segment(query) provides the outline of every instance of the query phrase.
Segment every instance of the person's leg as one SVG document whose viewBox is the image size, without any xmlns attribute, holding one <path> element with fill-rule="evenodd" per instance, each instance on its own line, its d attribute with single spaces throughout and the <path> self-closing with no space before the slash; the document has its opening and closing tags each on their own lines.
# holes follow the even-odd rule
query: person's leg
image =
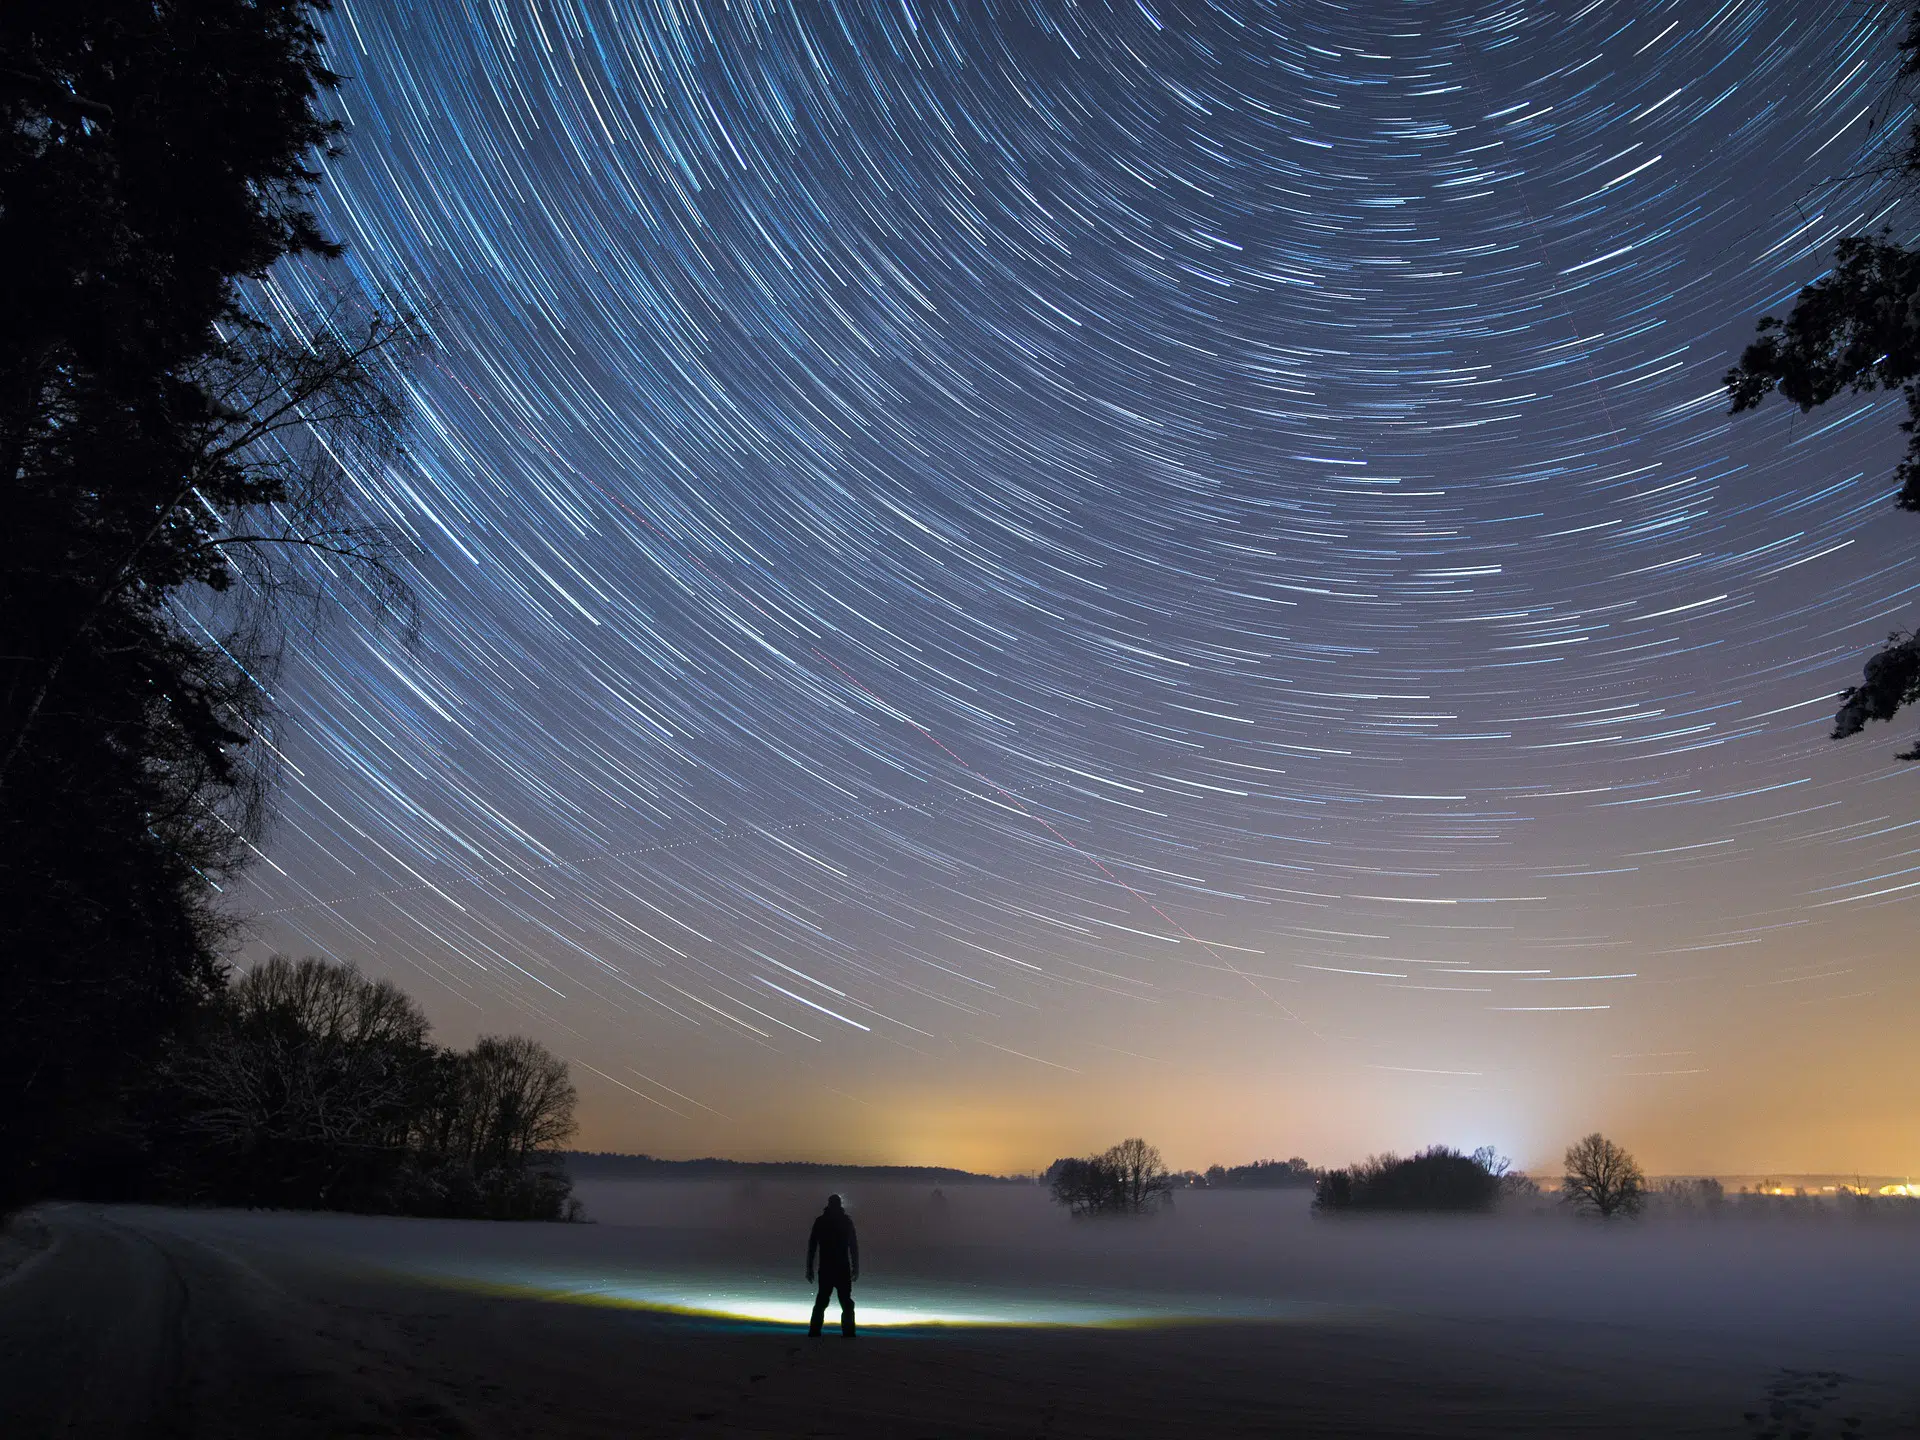
<svg viewBox="0 0 1920 1440">
<path fill-rule="evenodd" d="M 822 1274 L 811 1316 L 809 1334 L 816 1337 L 821 1336 L 826 1306 L 833 1287 L 830 1279 Z"/>
<path fill-rule="evenodd" d="M 837 1287 L 841 1310 L 841 1327 L 843 1336 L 852 1337 L 855 1333 L 855 1311 L 850 1279 L 842 1279 Z"/>
</svg>

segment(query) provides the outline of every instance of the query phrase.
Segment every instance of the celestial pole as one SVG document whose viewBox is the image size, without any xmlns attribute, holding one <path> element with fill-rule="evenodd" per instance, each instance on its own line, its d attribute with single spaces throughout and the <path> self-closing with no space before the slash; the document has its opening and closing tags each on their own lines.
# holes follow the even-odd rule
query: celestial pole
<svg viewBox="0 0 1920 1440">
<path fill-rule="evenodd" d="M 281 813 L 235 903 L 256 915 L 257 945 L 333 955 L 401 976 L 448 1023 L 531 1030 L 594 1071 L 581 1085 L 687 1134 L 797 1083 L 866 1089 L 969 1051 L 1043 1085 L 1147 1055 L 1205 1073 L 1215 1026 L 1248 1026 L 1256 1047 L 1474 1093 L 1529 1090 L 1561 1062 L 1678 1097 L 1759 1022 L 1805 1025 L 1840 1045 L 1915 1005 L 1905 970 L 1920 824 L 1897 730 L 1828 745 L 1835 693 L 1913 608 L 1915 536 L 1892 507 L 1897 418 L 1886 396 L 1729 419 L 1722 378 L 1762 312 L 1782 311 L 1843 235 L 1905 224 L 1907 206 L 1862 160 L 1906 132 L 1893 11 L 1844 3 L 928 3 L 339 0 L 326 20 L 348 145 L 325 169 L 324 221 L 350 247 L 344 263 L 277 272 L 262 295 L 289 316 L 362 295 L 424 315 L 434 342 L 407 380 L 415 440 L 404 461 L 352 478 L 366 510 L 404 539 L 422 627 L 410 648 L 353 603 L 293 645 L 280 682 Z"/>
</svg>

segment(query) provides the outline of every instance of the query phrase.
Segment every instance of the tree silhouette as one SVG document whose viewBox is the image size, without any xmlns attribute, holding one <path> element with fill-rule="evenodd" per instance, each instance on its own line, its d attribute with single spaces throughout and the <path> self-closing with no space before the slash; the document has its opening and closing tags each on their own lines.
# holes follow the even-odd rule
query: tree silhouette
<svg viewBox="0 0 1920 1440">
<path fill-rule="evenodd" d="M 482 1037 L 465 1058 L 466 1108 L 472 1120 L 465 1151 L 474 1168 L 484 1173 L 525 1167 L 539 1152 L 553 1150 L 573 1133 L 576 1092 L 568 1079 L 566 1065 L 526 1036 Z"/>
<path fill-rule="evenodd" d="M 1161 1155 L 1157 1148 L 1140 1138 L 1128 1138 L 1111 1148 L 1101 1157 L 1114 1176 L 1121 1207 L 1133 1213 L 1139 1213 L 1164 1200 L 1170 1189 L 1169 1175 Z"/>
<path fill-rule="evenodd" d="M 176 1040 L 158 1074 L 155 1132 L 163 1158 L 155 1183 L 163 1197 L 225 1203 L 516 1218 L 559 1218 L 570 1187 L 552 1153 L 573 1133 L 576 1096 L 565 1063 L 525 1036 L 484 1037 L 468 1052 L 440 1050 L 429 1042 L 427 1021 L 414 1002 L 390 981 L 371 979 L 349 965 L 274 957 L 243 976 L 211 1005 L 194 1035 Z"/>
<path fill-rule="evenodd" d="M 1097 1155 L 1057 1160 L 1046 1172 L 1052 1198 L 1076 1216 L 1144 1213 L 1171 1199 L 1171 1180 L 1159 1150 L 1141 1138 L 1129 1138 Z"/>
<path fill-rule="evenodd" d="M 1579 1209 L 1590 1210 L 1605 1220 L 1619 1214 L 1633 1215 L 1643 1207 L 1646 1195 L 1646 1178 L 1631 1155 L 1623 1148 L 1596 1131 L 1569 1147 L 1564 1158 L 1563 1200 Z"/>
<path fill-rule="evenodd" d="M 1234 1167 L 1213 1165 L 1204 1173 L 1208 1188 L 1306 1188 L 1314 1185 L 1318 1177 L 1312 1166 L 1302 1157 L 1295 1156 L 1284 1161 L 1269 1159 Z"/>
<path fill-rule="evenodd" d="M 297 553 L 322 551 L 390 597 L 382 537 L 353 523 L 342 504 L 340 461 L 391 452 L 400 435 L 392 364 L 411 332 L 403 323 L 344 310 L 271 327 L 247 307 L 244 284 L 287 256 L 337 254 L 310 211 L 315 155 L 340 141 L 318 101 L 338 80 L 322 63 L 316 6 L 293 0 L 92 0 L 84 5 L 14 0 L 0 15 L 0 473 L 0 1073 L 0 1207 L 48 1187 L 76 1136 L 102 1132 L 131 1079 L 221 982 L 220 947 L 231 925 L 216 899 L 258 829 L 271 770 L 252 741 L 265 727 L 278 621 L 268 601 L 294 592 Z"/>
<path fill-rule="evenodd" d="M 221 1000 L 216 1021 L 166 1069 L 167 1082 L 178 1091 L 186 1147 L 171 1162 L 185 1188 L 228 1203 L 351 1207 L 390 1183 L 408 1155 L 413 1120 L 432 1054 L 424 1014 L 390 981 L 368 979 L 350 966 L 275 957 L 247 973 Z"/>
<path fill-rule="evenodd" d="M 1378 1155 L 1350 1168 L 1325 1172 L 1316 1184 L 1315 1209 L 1324 1212 L 1347 1210 L 1482 1211 L 1493 1208 L 1503 1192 L 1508 1162 L 1488 1146 L 1469 1156 L 1449 1147 L 1436 1145 L 1405 1159 L 1393 1154 Z"/>
<path fill-rule="evenodd" d="M 1886 238 L 1850 237 L 1838 241 L 1832 272 L 1801 290 L 1786 320 L 1767 315 L 1758 322 L 1758 335 L 1725 378 L 1735 415 L 1756 407 L 1775 390 L 1806 413 L 1841 395 L 1900 389 L 1909 415 L 1900 427 L 1909 434 L 1908 447 L 1894 474 L 1901 486 L 1896 504 L 1902 510 L 1920 511 L 1920 252 Z M 1901 708 L 1920 702 L 1920 633 L 1896 631 L 1865 665 L 1862 681 L 1844 692 L 1832 733 L 1835 740 L 1858 734 L 1870 720 L 1891 720 Z M 1920 7 L 1913 9 L 1900 49 L 1907 55 L 1900 76 L 1907 83 L 1920 75 Z M 1906 147 L 1888 168 L 1911 179 L 1920 176 L 1920 124 L 1916 124 Z M 1898 755 L 1901 760 L 1920 760 L 1920 743 Z"/>
</svg>

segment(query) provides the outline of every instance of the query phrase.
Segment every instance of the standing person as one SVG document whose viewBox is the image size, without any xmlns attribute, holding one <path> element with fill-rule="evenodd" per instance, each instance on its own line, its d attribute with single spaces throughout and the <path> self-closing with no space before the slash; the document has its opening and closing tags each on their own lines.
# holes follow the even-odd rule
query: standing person
<svg viewBox="0 0 1920 1440">
<path fill-rule="evenodd" d="M 820 1336 L 829 1294 L 837 1290 L 841 1311 L 841 1329 L 844 1337 L 855 1336 L 855 1310 L 850 1285 L 859 1278 L 859 1253 L 857 1236 L 853 1222 L 844 1209 L 841 1195 L 829 1195 L 824 1211 L 813 1222 L 807 1249 L 806 1278 L 811 1282 L 815 1277 L 815 1258 L 818 1254 L 819 1286 L 810 1322 L 810 1336 Z"/>
</svg>

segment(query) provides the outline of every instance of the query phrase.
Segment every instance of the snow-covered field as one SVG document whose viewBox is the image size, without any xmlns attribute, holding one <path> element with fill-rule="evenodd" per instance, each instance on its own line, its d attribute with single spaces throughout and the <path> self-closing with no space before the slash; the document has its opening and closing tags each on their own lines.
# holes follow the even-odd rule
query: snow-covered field
<svg viewBox="0 0 1920 1440">
<path fill-rule="evenodd" d="M 1599 1227 L 1552 1214 L 1428 1220 L 1314 1220 L 1302 1192 L 1183 1194 L 1171 1211 L 1141 1222 L 1070 1223 L 1033 1187 L 846 1186 L 862 1240 L 861 1339 L 808 1341 L 799 1332 L 812 1291 L 801 1275 L 806 1228 L 825 1195 L 818 1185 L 604 1181 L 580 1187 L 594 1224 L 550 1227 L 297 1214 L 54 1206 L 37 1214 L 52 1240 L 0 1281 L 0 1410 L 6 1435 L 610 1435 L 1713 1434 L 1908 1435 L 1920 1428 L 1920 1226 L 1826 1218 L 1796 1222 L 1690 1221 Z"/>
</svg>

